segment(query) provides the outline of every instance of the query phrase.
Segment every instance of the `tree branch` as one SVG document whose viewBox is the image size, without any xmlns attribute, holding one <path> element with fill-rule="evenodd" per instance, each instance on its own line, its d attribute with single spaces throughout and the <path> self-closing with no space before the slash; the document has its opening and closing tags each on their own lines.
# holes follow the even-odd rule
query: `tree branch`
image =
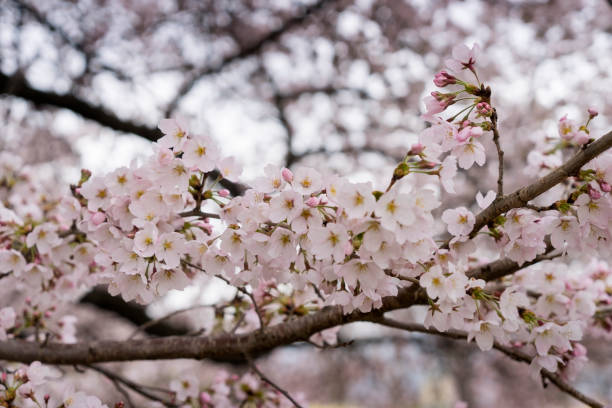
<svg viewBox="0 0 612 408">
<path fill-rule="evenodd" d="M 86 367 L 101 374 L 109 379 L 115 384 L 121 384 L 142 396 L 150 400 L 159 402 L 168 407 L 177 407 L 177 405 L 163 398 L 161 398 L 149 391 L 148 389 L 162 392 L 173 395 L 174 392 L 156 387 L 152 387 L 140 384 L 121 376 L 113 371 L 107 369 L 97 365 L 87 365 Z"/>
<path fill-rule="evenodd" d="M 9 77 L 0 72 L 0 94 L 6 94 L 18 97 L 31 102 L 36 106 L 45 105 L 69 110 L 85 118 L 116 131 L 135 134 L 151 141 L 155 141 L 162 137 L 161 130 L 124 120 L 102 107 L 90 103 L 71 94 L 59 94 L 52 92 L 39 91 L 30 86 L 20 72 Z M 218 183 L 230 191 L 233 196 L 238 196 L 244 194 L 248 187 L 240 183 L 230 181 L 225 178 Z M 212 178 L 216 178 L 220 175 L 216 169 L 210 173 Z"/>
<path fill-rule="evenodd" d="M 371 321 L 380 317 L 385 312 L 421 304 L 427 304 L 428 298 L 424 289 L 413 286 L 400 289 L 397 296 L 383 298 L 382 307 L 367 313 L 356 311 L 345 315 L 340 306 L 328 306 L 313 314 L 294 319 L 269 327 L 242 334 L 223 334 L 205 337 L 170 337 L 122 341 L 97 341 L 68 344 L 50 343 L 45 346 L 20 340 L 11 340 L 0 342 L 0 359 L 28 363 L 36 360 L 50 364 L 90 364 L 100 362 L 186 358 L 203 359 L 208 358 L 216 361 L 237 362 L 245 362 L 245 354 L 255 357 L 280 346 L 306 340 L 315 333 L 336 326 L 358 321 Z M 501 260 L 466 272 L 468 276 L 490 280 L 514 273 L 522 268 L 515 261 Z"/>
<path fill-rule="evenodd" d="M 496 147 L 498 158 L 498 180 L 497 182 L 498 186 L 497 197 L 502 198 L 504 194 L 503 188 L 504 168 L 504 151 L 501 149 L 499 132 L 497 126 L 497 113 L 494 108 L 491 118 L 492 127 L 493 135 L 493 140 Z"/>
<path fill-rule="evenodd" d="M 610 131 L 603 136 L 590 144 L 559 167 L 530 185 L 521 188 L 506 196 L 501 197 L 499 196 L 485 209 L 476 215 L 474 226 L 468 237 L 474 238 L 483 227 L 491 222 L 500 215 L 512 209 L 524 207 L 528 206 L 528 202 L 560 183 L 569 177 L 577 175 L 579 171 L 583 166 L 602 153 L 612 147 L 612 131 Z M 450 238 L 440 248 L 449 249 Z"/>
<path fill-rule="evenodd" d="M 600 138 L 588 145 L 585 149 L 580 151 L 561 166 L 535 182 L 512 193 L 503 197 L 499 197 L 490 205 L 476 216 L 475 224 L 470 234 L 471 238 L 475 237 L 478 232 L 486 225 L 500 215 L 514 208 L 524 207 L 530 201 L 571 176 L 577 175 L 580 168 L 612 146 L 612 130 Z"/>
<path fill-rule="evenodd" d="M 429 329 L 420 324 L 414 323 L 406 323 L 383 317 L 377 320 L 372 321 L 384 326 L 407 331 L 414 332 L 426 333 L 453 339 L 467 339 L 467 333 L 459 331 L 454 331 L 440 332 L 434 329 Z M 582 393 L 563 380 L 558 374 L 542 369 L 541 374 L 560 389 L 562 391 L 593 408 L 604 408 L 604 404 Z M 530 364 L 532 360 L 531 356 L 524 352 L 508 346 L 505 346 L 495 342 L 493 347 L 516 361 L 522 362 Z"/>
<path fill-rule="evenodd" d="M 266 375 L 259 370 L 253 361 L 249 359 L 250 368 L 259 376 L 262 381 L 270 385 L 288 399 L 297 408 L 303 408 L 289 393 L 267 377 Z"/>
<path fill-rule="evenodd" d="M 165 321 L 153 322 L 146 312 L 146 308 L 142 305 L 132 302 L 126 302 L 119 296 L 111 296 L 103 285 L 93 289 L 82 298 L 79 303 L 84 303 L 91 304 L 101 309 L 112 312 L 138 326 L 146 325 L 140 329 L 150 335 L 159 336 L 176 336 L 185 335 L 189 332 L 189 328 L 175 323 L 171 324 Z"/>
<path fill-rule="evenodd" d="M 52 92 L 39 91 L 30 86 L 22 74 L 18 73 L 9 77 L 0 72 L 0 94 L 8 94 L 25 99 L 36 105 L 47 105 L 70 110 L 87 119 L 92 120 L 102 125 L 120 132 L 133 133 L 151 141 L 155 141 L 161 137 L 162 133 L 156 128 L 152 128 L 121 119 L 113 113 L 108 111 L 102 107 L 92 104 L 71 94 L 59 94 Z"/>
<path fill-rule="evenodd" d="M 203 67 L 191 74 L 180 86 L 174 99 L 171 101 L 166 110 L 166 116 L 169 116 L 176 108 L 181 99 L 190 92 L 200 79 L 206 76 L 221 72 L 225 67 L 236 61 L 250 57 L 260 52 L 265 46 L 278 40 L 282 35 L 305 22 L 312 14 L 321 9 L 328 3 L 331 3 L 337 0 L 319 0 L 314 3 L 304 8 L 303 12 L 287 20 L 279 27 L 270 31 L 259 39 L 251 44 L 224 58 L 216 65 L 207 67 Z"/>
</svg>

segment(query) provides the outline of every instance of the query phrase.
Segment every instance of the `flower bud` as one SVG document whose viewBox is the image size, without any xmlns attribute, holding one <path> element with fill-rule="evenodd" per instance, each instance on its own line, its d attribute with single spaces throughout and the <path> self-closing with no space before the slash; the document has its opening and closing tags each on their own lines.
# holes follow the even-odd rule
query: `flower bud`
<svg viewBox="0 0 612 408">
<path fill-rule="evenodd" d="M 589 185 L 588 188 L 588 193 L 591 199 L 594 200 L 601 198 L 601 193 L 597 190 L 593 188 Z"/>
<path fill-rule="evenodd" d="M 608 193 L 611 191 L 612 191 L 612 187 L 608 183 L 604 181 L 600 181 L 599 184 L 600 187 L 602 191 Z"/>
<path fill-rule="evenodd" d="M 598 115 L 598 111 L 595 108 L 591 107 L 587 110 L 591 119 L 597 116 Z"/>
<path fill-rule="evenodd" d="M 293 180 L 293 173 L 287 168 L 283 168 L 281 171 L 281 175 L 284 180 L 289 183 L 291 183 Z"/>
<path fill-rule="evenodd" d="M 91 215 L 90 221 L 95 225 L 99 225 L 105 221 L 106 219 L 106 215 L 103 213 L 98 211 L 92 214 Z"/>
<path fill-rule="evenodd" d="M 476 105 L 476 110 L 479 115 L 487 117 L 492 116 L 490 115 L 494 112 L 491 106 L 486 102 L 481 102 Z"/>
<path fill-rule="evenodd" d="M 91 170 L 83 169 L 81 171 L 81 176 L 78 185 L 79 187 L 83 185 L 82 184 L 89 180 L 92 174 Z"/>
<path fill-rule="evenodd" d="M 401 162 L 395 169 L 393 175 L 394 180 L 398 180 L 409 174 L 410 170 L 408 164 L 404 162 Z"/>
<path fill-rule="evenodd" d="M 572 354 L 576 357 L 582 357 L 587 355 L 587 349 L 582 344 L 578 343 L 574 343 L 573 346 Z"/>
<path fill-rule="evenodd" d="M 219 190 L 218 195 L 224 198 L 225 198 L 229 196 L 230 194 L 229 190 L 225 189 L 221 189 L 223 190 Z"/>
<path fill-rule="evenodd" d="M 306 201 L 306 205 L 307 205 L 310 207 L 316 207 L 318 204 L 319 206 L 320 201 L 318 197 L 311 197 Z"/>
<path fill-rule="evenodd" d="M 411 146 L 411 148 L 409 154 L 413 155 L 417 155 L 421 153 L 424 149 L 424 146 L 420 143 L 416 143 Z"/>
<path fill-rule="evenodd" d="M 201 392 L 200 395 L 200 400 L 202 404 L 207 404 L 211 402 L 212 400 L 210 394 L 209 394 L 206 392 Z"/>
<path fill-rule="evenodd" d="M 444 106 L 446 107 L 452 104 L 454 100 L 456 95 L 453 93 L 441 93 L 437 91 L 433 91 L 430 95 Z"/>
<path fill-rule="evenodd" d="M 455 84 L 457 80 L 453 75 L 447 73 L 447 72 L 443 70 L 436 74 L 433 81 L 436 86 L 440 87 L 444 87 L 451 84 Z"/>
</svg>

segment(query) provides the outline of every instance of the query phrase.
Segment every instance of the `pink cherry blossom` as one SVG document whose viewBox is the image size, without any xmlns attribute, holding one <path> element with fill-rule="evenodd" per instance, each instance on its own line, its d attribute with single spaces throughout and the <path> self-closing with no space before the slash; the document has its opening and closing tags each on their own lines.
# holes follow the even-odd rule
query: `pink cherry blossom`
<svg viewBox="0 0 612 408">
<path fill-rule="evenodd" d="M 442 219 L 448 226 L 449 233 L 456 236 L 467 235 L 471 232 L 475 222 L 475 217 L 466 207 L 460 207 L 455 209 L 448 209 L 443 212 Z"/>
</svg>

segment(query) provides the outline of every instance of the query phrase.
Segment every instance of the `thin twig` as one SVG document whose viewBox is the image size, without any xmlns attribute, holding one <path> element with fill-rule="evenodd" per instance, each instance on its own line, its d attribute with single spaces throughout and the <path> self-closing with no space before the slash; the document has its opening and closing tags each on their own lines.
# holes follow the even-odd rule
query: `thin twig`
<svg viewBox="0 0 612 408">
<path fill-rule="evenodd" d="M 253 305 L 259 321 L 260 325 L 260 332 L 265 328 L 262 311 L 255 300 L 254 295 L 245 288 L 233 285 L 231 283 L 228 279 L 219 274 L 213 275 L 227 284 L 235 288 L 239 291 L 247 296 L 251 301 Z M 187 265 L 202 272 L 206 273 L 206 270 L 198 266 L 187 261 L 183 260 L 182 262 Z"/>
<path fill-rule="evenodd" d="M 247 359 L 252 370 L 254 372 L 260 377 L 260 379 L 271 386 L 283 395 L 290 401 L 291 401 L 296 408 L 303 408 L 289 393 L 271 380 L 264 374 L 259 370 L 255 364 L 252 359 L 251 360 L 247 355 Z"/>
<path fill-rule="evenodd" d="M 231 331 L 230 332 L 231 334 L 235 334 L 235 333 L 240 326 L 244 321 L 246 317 L 246 313 L 242 313 L 242 314 L 235 324 Z"/>
<path fill-rule="evenodd" d="M 390 318 L 380 317 L 382 318 L 372 319 L 372 322 L 388 327 L 407 331 L 424 333 L 437 335 L 453 339 L 467 339 L 467 333 L 459 331 L 440 332 L 434 329 L 429 329 L 420 324 L 414 323 L 405 323 Z M 587 396 L 570 385 L 561 378 L 558 374 L 550 372 L 542 368 L 541 375 L 557 386 L 560 390 L 570 395 L 580 401 L 593 408 L 604 408 L 604 404 L 592 398 Z M 533 358 L 527 354 L 514 348 L 502 345 L 496 342 L 492 346 L 516 361 L 522 362 L 530 364 Z"/>
<path fill-rule="evenodd" d="M 103 375 L 112 381 L 117 382 L 124 385 L 135 392 L 148 399 L 159 402 L 168 407 L 177 407 L 177 405 L 171 402 L 157 396 L 146 390 L 149 389 L 162 392 L 173 395 L 175 395 L 173 391 L 163 389 L 163 388 L 142 385 L 121 376 L 112 371 L 108 370 L 97 365 L 86 365 L 86 367 Z"/>
<path fill-rule="evenodd" d="M 157 319 L 151 320 L 137 327 L 131 334 L 128 338 L 128 340 L 131 339 L 139 333 L 144 331 L 148 328 L 164 321 L 179 314 L 194 310 L 201 308 L 205 308 L 210 307 L 215 309 L 220 308 L 226 307 L 226 305 L 219 306 L 213 305 L 196 305 L 177 310 L 167 314 Z"/>
<path fill-rule="evenodd" d="M 494 107 L 491 117 L 491 121 L 493 134 L 493 140 L 495 144 L 497 150 L 498 160 L 498 177 L 497 186 L 498 184 L 497 198 L 500 199 L 504 196 L 503 188 L 504 168 L 504 152 L 501 148 L 500 141 L 500 135 L 497 126 L 497 113 Z"/>
<path fill-rule="evenodd" d="M 123 397 L 128 407 L 129 408 L 136 408 L 136 406 L 133 402 L 129 394 L 125 388 L 115 379 L 110 379 L 110 380 L 113 384 L 117 390 Z"/>
</svg>

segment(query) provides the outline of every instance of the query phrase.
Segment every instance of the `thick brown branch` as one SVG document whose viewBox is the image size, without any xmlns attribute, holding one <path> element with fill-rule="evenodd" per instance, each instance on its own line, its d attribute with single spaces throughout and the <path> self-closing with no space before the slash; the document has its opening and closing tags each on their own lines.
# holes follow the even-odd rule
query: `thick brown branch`
<svg viewBox="0 0 612 408">
<path fill-rule="evenodd" d="M 500 215 L 514 208 L 519 208 L 525 206 L 531 200 L 555 186 L 571 176 L 577 175 L 581 167 L 603 152 L 612 147 L 612 130 L 589 145 L 575 155 L 564 164 L 547 175 L 539 179 L 535 182 L 512 193 L 496 200 L 488 207 L 479 213 L 476 217 L 475 224 L 470 235 L 472 238 L 486 225 Z"/>
<path fill-rule="evenodd" d="M 102 107 L 90 103 L 71 94 L 59 94 L 51 92 L 40 91 L 32 88 L 21 74 L 16 74 L 10 77 L 0 73 L 0 94 L 7 94 L 27 100 L 36 106 L 40 105 L 51 106 L 69 110 L 80 115 L 85 118 L 96 122 L 101 125 L 120 132 L 131 133 L 152 141 L 158 140 L 162 135 L 159 129 L 146 126 L 122 119 Z M 223 187 L 229 190 L 233 196 L 243 195 L 248 187 L 242 184 L 223 179 L 219 182 Z M 219 173 L 215 170 L 211 172 L 211 178 L 217 178 Z"/>
<path fill-rule="evenodd" d="M 344 315 L 340 306 L 327 307 L 313 314 L 294 319 L 274 326 L 244 334 L 227 334 L 205 337 L 170 337 L 138 340 L 118 341 L 98 341 L 78 343 L 73 345 L 52 343 L 42 346 L 35 343 L 18 340 L 0 341 L 0 359 L 28 363 L 36 360 L 50 364 L 90 364 L 100 362 L 186 358 L 202 359 L 207 358 L 217 361 L 236 362 L 245 362 L 245 355 L 255 357 L 280 346 L 306 340 L 315 333 L 335 326 L 358 321 L 370 321 L 380 318 L 384 312 L 427 303 L 428 299 L 424 290 L 415 286 L 401 289 L 397 296 L 384 298 L 382 307 L 369 313 L 354 312 Z M 520 266 L 515 262 L 507 260 L 501 260 L 470 270 L 466 274 L 477 279 L 492 280 L 511 274 L 526 266 L 550 257 L 536 259 L 536 261 Z"/>
<path fill-rule="evenodd" d="M 244 334 L 225 334 L 207 337 L 171 337 L 122 341 L 97 341 L 68 344 L 49 343 L 45 347 L 36 343 L 19 340 L 0 341 L 0 359 L 5 360 L 25 362 L 39 361 L 49 364 L 91 364 L 99 362 L 184 358 L 202 359 L 207 358 L 219 361 L 238 362 L 245 361 L 245 355 L 254 357 L 279 346 L 308 339 L 311 335 L 331 327 L 360 320 L 369 320 L 380 313 L 412 305 L 425 303 L 427 299 L 422 291 L 410 288 L 401 290 L 398 296 L 385 298 L 382 309 L 368 313 L 355 312 L 345 315 L 339 306 L 327 307 L 314 314 L 291 320 L 278 325 Z"/>
<path fill-rule="evenodd" d="M 160 321 L 153 324 L 151 318 L 147 315 L 145 306 L 132 302 L 125 302 L 120 296 L 111 296 L 106 289 L 106 287 L 101 286 L 93 289 L 82 298 L 80 302 L 94 305 L 100 309 L 112 312 L 138 326 L 147 325 L 141 329 L 149 335 L 160 336 L 178 336 L 187 334 L 191 329 L 182 325 L 172 324 L 166 321 Z"/>
<path fill-rule="evenodd" d="M 19 97 L 29 101 L 36 105 L 47 105 L 70 110 L 87 119 L 92 120 L 102 125 L 120 132 L 132 133 L 140 136 L 152 141 L 159 139 L 162 135 L 158 129 L 136 124 L 129 121 L 122 120 L 113 113 L 99 106 L 90 103 L 71 94 L 59 94 L 51 92 L 40 91 L 33 88 L 29 84 L 21 74 L 16 74 L 10 77 L 0 73 L 0 94 L 7 94 Z"/>
</svg>

